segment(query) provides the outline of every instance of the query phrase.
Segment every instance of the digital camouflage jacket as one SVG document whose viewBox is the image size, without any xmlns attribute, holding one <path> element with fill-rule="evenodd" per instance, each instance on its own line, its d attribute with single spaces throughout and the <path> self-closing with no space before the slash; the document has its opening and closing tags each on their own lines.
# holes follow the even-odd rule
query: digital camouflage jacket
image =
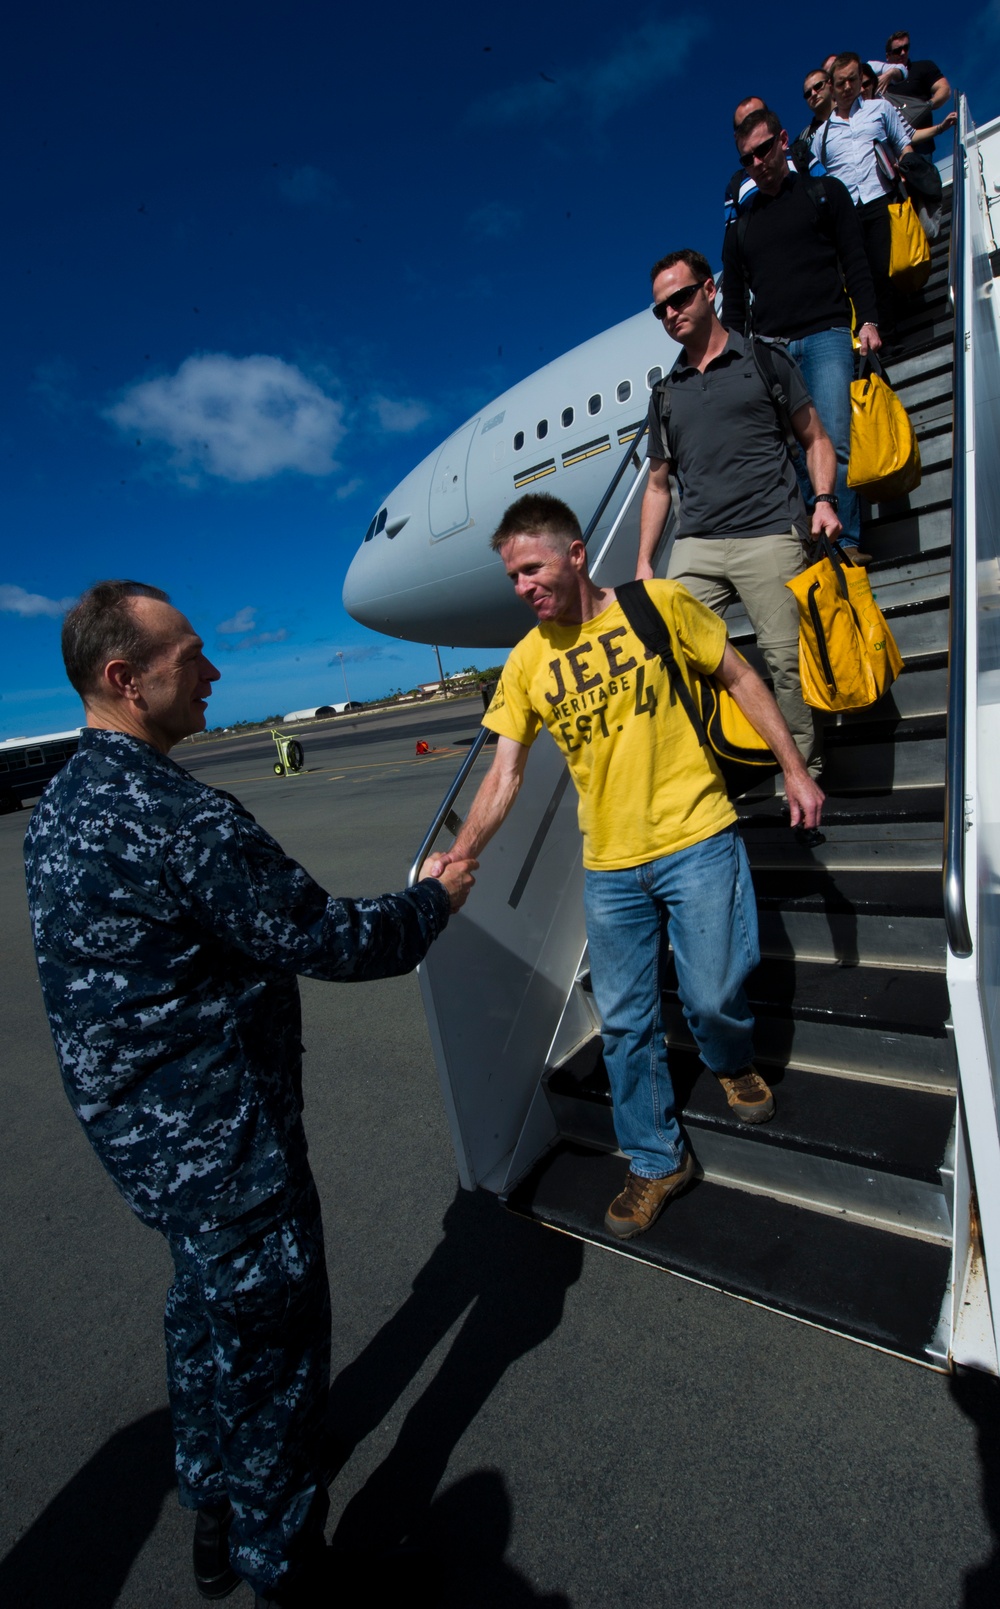
<svg viewBox="0 0 1000 1609">
<path fill-rule="evenodd" d="M 306 1181 L 306 1144 L 302 1125 L 300 1008 L 297 975 L 353 982 L 406 973 L 415 967 L 448 920 L 449 898 L 441 883 L 428 879 L 405 893 L 358 900 L 332 898 L 263 830 L 237 800 L 192 778 L 182 767 L 141 740 L 116 732 L 87 729 L 76 754 L 46 789 L 29 824 L 25 850 L 29 905 L 43 995 L 67 1094 L 98 1156 L 139 1218 L 171 1235 L 219 1229 Z"/>
</svg>

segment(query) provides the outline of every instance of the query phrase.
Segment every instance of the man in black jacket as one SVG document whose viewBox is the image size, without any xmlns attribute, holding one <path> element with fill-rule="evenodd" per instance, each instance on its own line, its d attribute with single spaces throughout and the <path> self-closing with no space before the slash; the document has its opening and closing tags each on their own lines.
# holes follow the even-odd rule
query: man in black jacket
<svg viewBox="0 0 1000 1609">
<path fill-rule="evenodd" d="M 725 236 L 722 322 L 727 328 L 784 344 L 798 364 L 837 455 L 836 506 L 843 529 L 839 544 L 857 556 L 861 517 L 858 499 L 845 483 L 850 441 L 850 384 L 854 377 L 851 302 L 860 327 L 858 340 L 863 354 L 880 348 L 874 288 L 860 225 L 847 188 L 829 175 L 803 178 L 789 170 L 787 135 L 775 113 L 767 110 L 749 113 L 736 132 L 742 166 L 756 178 L 757 194 Z M 800 483 L 808 500 L 810 491 L 803 464 L 798 465 Z"/>
</svg>

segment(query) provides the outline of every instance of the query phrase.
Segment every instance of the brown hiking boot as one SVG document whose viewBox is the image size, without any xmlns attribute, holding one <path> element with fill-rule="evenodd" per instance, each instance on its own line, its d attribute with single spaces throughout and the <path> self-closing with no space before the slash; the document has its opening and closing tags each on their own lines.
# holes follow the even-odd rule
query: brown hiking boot
<svg viewBox="0 0 1000 1609">
<path fill-rule="evenodd" d="M 695 1178 L 695 1164 L 690 1152 L 686 1151 L 681 1166 L 669 1175 L 659 1178 L 644 1178 L 629 1170 L 624 1190 L 613 1200 L 606 1214 L 605 1227 L 617 1238 L 624 1240 L 643 1232 L 653 1224 L 671 1197 L 683 1190 Z"/>
<path fill-rule="evenodd" d="M 748 1066 L 734 1076 L 715 1075 L 725 1094 L 730 1108 L 743 1123 L 760 1123 L 766 1121 L 774 1114 L 775 1104 L 773 1095 L 763 1079 L 752 1065 Z"/>
</svg>

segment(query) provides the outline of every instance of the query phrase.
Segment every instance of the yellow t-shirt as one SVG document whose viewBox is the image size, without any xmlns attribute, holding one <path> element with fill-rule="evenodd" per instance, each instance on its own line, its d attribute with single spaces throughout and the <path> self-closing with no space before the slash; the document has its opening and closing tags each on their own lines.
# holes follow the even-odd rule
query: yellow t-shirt
<svg viewBox="0 0 1000 1609">
<path fill-rule="evenodd" d="M 667 676 L 658 656 L 648 655 L 616 600 L 597 616 L 577 626 L 540 622 L 511 652 L 483 724 L 499 734 L 530 746 L 543 722 L 566 757 L 579 797 L 578 819 L 584 841 L 583 860 L 587 869 L 610 870 L 639 865 L 698 843 L 731 824 L 736 818 L 719 771 L 675 695 L 671 701 Z M 728 641 L 724 622 L 675 581 L 654 581 L 646 585 L 670 632 L 677 664 L 692 689 L 694 671 L 715 672 Z"/>
</svg>

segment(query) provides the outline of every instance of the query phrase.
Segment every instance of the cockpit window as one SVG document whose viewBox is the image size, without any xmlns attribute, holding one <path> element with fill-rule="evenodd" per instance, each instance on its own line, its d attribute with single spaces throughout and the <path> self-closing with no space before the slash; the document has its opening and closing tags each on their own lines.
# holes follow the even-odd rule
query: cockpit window
<svg viewBox="0 0 1000 1609">
<path fill-rule="evenodd" d="M 630 400 L 632 389 L 631 382 L 627 379 L 618 384 L 616 392 L 616 398 L 619 403 L 624 403 Z"/>
<path fill-rule="evenodd" d="M 387 517 L 387 508 L 383 507 L 378 514 L 375 527 L 375 534 L 380 534 L 383 530 L 385 526 Z"/>
<path fill-rule="evenodd" d="M 364 538 L 364 542 L 369 542 L 374 538 L 377 516 L 372 519 Z"/>
<path fill-rule="evenodd" d="M 564 428 L 568 428 L 573 424 L 575 415 L 573 407 L 568 407 L 563 410 L 561 417 L 561 423 Z"/>
<path fill-rule="evenodd" d="M 541 439 L 546 438 L 548 431 L 548 423 L 547 419 L 541 419 L 536 426 L 536 438 Z"/>
<path fill-rule="evenodd" d="M 588 400 L 587 408 L 590 415 L 595 415 L 601 411 L 602 405 L 602 397 L 600 393 L 594 393 Z"/>
<path fill-rule="evenodd" d="M 653 386 L 657 384 L 662 377 L 662 370 L 660 366 L 655 366 L 647 372 L 646 379 L 646 385 L 648 389 L 652 390 Z"/>
<path fill-rule="evenodd" d="M 525 439 L 523 430 L 515 433 L 513 440 L 513 448 L 516 452 L 523 448 Z"/>
</svg>

